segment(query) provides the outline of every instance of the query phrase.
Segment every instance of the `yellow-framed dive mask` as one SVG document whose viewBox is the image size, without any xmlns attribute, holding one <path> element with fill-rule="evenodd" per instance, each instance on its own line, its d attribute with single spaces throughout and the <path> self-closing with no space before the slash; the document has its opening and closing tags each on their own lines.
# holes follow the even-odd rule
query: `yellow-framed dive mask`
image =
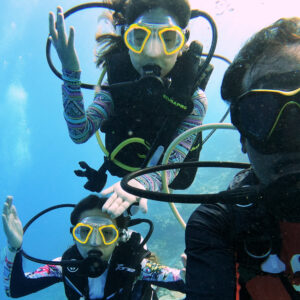
<svg viewBox="0 0 300 300">
<path fill-rule="evenodd" d="M 72 229 L 72 235 L 76 241 L 82 244 L 86 244 L 91 238 L 95 234 L 100 234 L 102 241 L 104 245 L 110 245 L 116 242 L 119 236 L 119 232 L 115 225 L 109 219 L 98 216 L 90 217 L 85 218 L 74 227 Z"/>
<path fill-rule="evenodd" d="M 169 26 L 166 24 L 147 24 L 138 22 L 130 25 L 128 29 L 125 31 L 124 38 L 125 43 L 128 49 L 129 49 L 135 53 L 141 54 L 144 49 L 146 44 L 155 41 L 159 41 L 162 45 L 165 55 L 171 55 L 178 52 L 183 46 L 185 42 L 185 36 L 183 31 L 180 27 L 176 26 Z"/>
</svg>

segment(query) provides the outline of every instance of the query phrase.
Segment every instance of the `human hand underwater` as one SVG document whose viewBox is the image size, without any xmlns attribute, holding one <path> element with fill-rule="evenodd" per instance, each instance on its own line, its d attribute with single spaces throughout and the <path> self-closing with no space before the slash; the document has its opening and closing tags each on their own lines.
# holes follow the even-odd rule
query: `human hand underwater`
<svg viewBox="0 0 300 300">
<path fill-rule="evenodd" d="M 136 196 L 126 192 L 122 189 L 119 181 L 110 187 L 102 191 L 101 194 L 104 195 L 112 194 L 108 199 L 101 210 L 111 215 L 115 218 L 119 216 L 130 206 L 135 203 L 139 203 L 139 209 L 144 213 L 146 213 L 148 209 L 147 206 L 147 199 Z M 134 179 L 133 179 L 129 181 L 129 185 L 130 185 L 139 189 L 145 189 L 143 185 Z"/>
<path fill-rule="evenodd" d="M 12 204 L 13 200 L 13 196 L 7 196 L 6 200 L 3 207 L 2 219 L 4 231 L 6 235 L 8 244 L 9 244 L 10 248 L 17 249 L 21 248 L 23 239 L 23 229 L 22 224 L 17 214 L 16 207 Z"/>
<path fill-rule="evenodd" d="M 74 45 L 74 27 L 71 25 L 69 33 L 69 39 L 66 33 L 64 19 L 63 10 L 59 5 L 57 8 L 57 19 L 55 24 L 55 17 L 53 12 L 49 12 L 49 26 L 50 38 L 56 50 L 60 60 L 64 69 L 71 71 L 80 71 L 80 67 L 78 57 Z"/>
</svg>

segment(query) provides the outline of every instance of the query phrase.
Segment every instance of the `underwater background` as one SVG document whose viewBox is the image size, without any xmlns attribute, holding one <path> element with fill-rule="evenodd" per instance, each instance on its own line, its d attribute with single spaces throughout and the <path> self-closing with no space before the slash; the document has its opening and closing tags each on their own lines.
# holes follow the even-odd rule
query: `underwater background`
<svg viewBox="0 0 300 300">
<path fill-rule="evenodd" d="M 23 224 L 40 211 L 50 206 L 65 203 L 75 203 L 90 193 L 83 188 L 84 179 L 75 176 L 73 170 L 78 169 L 78 161 L 85 161 L 96 170 L 101 164 L 104 158 L 94 136 L 87 143 L 79 145 L 74 144 L 69 137 L 63 114 L 61 90 L 61 82 L 51 71 L 46 61 L 45 48 L 48 31 L 48 11 L 56 11 L 56 6 L 61 5 L 65 11 L 83 2 L 76 0 L 7 0 L 1 2 L 0 21 L 0 169 L 0 204 L 4 202 L 7 195 L 13 195 L 19 216 Z M 218 29 L 218 40 L 216 52 L 232 60 L 245 41 L 255 32 L 282 17 L 300 16 L 300 0 L 274 0 L 205 0 L 190 0 L 192 7 L 205 11 L 213 17 Z M 51 259 L 59 256 L 73 243 L 69 231 L 69 220 L 70 208 L 64 208 L 50 213 L 37 220 L 25 234 L 23 247 L 28 254 L 40 258 Z M 184 250 L 184 231 L 167 204 L 148 200 L 148 215 L 138 214 L 137 217 L 147 217 L 154 221 L 154 232 L 148 244 L 149 249 L 158 255 L 161 263 L 181 268 L 180 255 Z M 75 46 L 78 52 L 82 73 L 82 82 L 95 84 L 100 74 L 94 63 L 95 34 L 97 26 L 97 18 L 100 13 L 100 9 L 88 9 L 73 15 L 66 20 L 67 30 L 70 25 L 75 26 Z M 238 133 L 231 130 L 219 130 L 205 143 L 199 160 L 206 160 L 248 162 L 246 156 L 241 153 Z M 213 58 L 214 71 L 207 86 L 208 110 L 203 124 L 219 122 L 228 107 L 220 98 L 220 86 L 227 63 Z M 225 189 L 237 170 L 209 168 L 199 168 L 194 184 L 183 193 L 202 193 L 217 192 Z M 189 41 L 197 39 L 204 44 L 204 52 L 208 51 L 211 41 L 210 27 L 205 19 L 199 18 L 190 23 L 191 35 Z M 49 288 L 20 299 L 65 299 L 63 284 L 57 284 Z M 5 295 L 3 287 L 3 265 L 6 240 L 1 225 L 0 236 L 1 259 L 0 264 L 0 299 L 8 299 Z M 176 205 L 186 222 L 196 205 Z M 24 259 L 24 271 L 34 271 L 39 265 Z M 83 90 L 86 106 L 93 100 L 93 91 Z M 166 291 L 160 291 L 161 299 L 173 299 L 171 294 Z M 60 65 L 52 47 L 53 60 L 59 71 Z M 135 228 L 145 234 L 148 230 L 146 225 Z M 120 180 L 110 176 L 106 186 Z M 231 122 L 228 116 L 224 122 Z"/>
</svg>

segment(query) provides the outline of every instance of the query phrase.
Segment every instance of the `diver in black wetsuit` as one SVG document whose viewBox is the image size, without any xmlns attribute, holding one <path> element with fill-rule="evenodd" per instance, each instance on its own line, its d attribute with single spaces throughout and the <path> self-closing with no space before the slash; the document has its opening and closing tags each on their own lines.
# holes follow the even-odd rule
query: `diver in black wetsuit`
<svg viewBox="0 0 300 300">
<path fill-rule="evenodd" d="M 52 261 L 32 272 L 24 273 L 22 265 L 22 248 L 23 234 L 22 226 L 15 207 L 12 203 L 12 197 L 8 196 L 3 209 L 2 218 L 7 241 L 6 257 L 4 267 L 4 285 L 6 293 L 9 297 L 17 298 L 34 293 L 59 282 L 63 282 L 67 298 L 71 300 L 88 299 L 103 300 L 107 299 L 130 300 L 146 300 L 157 299 L 156 292 L 151 288 L 151 284 L 183 292 L 184 288 L 184 270 L 175 269 L 160 265 L 156 263 L 153 255 L 143 245 L 141 235 L 136 232 L 130 231 L 127 228 L 133 220 L 122 215 L 115 219 L 100 210 L 107 199 L 100 198 L 96 195 L 91 195 L 78 202 L 71 214 L 70 219 L 72 226 L 70 230 L 75 244 L 67 249 L 61 257 L 54 260 L 66 263 L 62 265 L 52 265 Z M 68 265 L 67 261 L 76 262 L 76 265 Z"/>
<path fill-rule="evenodd" d="M 244 205 L 204 204 L 198 207 L 190 217 L 186 229 L 187 272 L 186 276 L 187 292 L 187 300 L 229 300 L 233 299 L 274 300 L 292 300 L 299 299 L 300 283 L 300 194 L 299 190 L 300 180 L 300 45 L 300 18 L 279 20 L 270 26 L 263 29 L 253 36 L 240 51 L 226 73 L 222 85 L 222 98 L 229 102 L 232 121 L 241 134 L 242 151 L 247 154 L 252 165 L 251 169 L 238 174 L 230 185 L 230 189 L 246 186 L 257 186 L 265 189 L 264 196 L 255 203 Z"/>
</svg>

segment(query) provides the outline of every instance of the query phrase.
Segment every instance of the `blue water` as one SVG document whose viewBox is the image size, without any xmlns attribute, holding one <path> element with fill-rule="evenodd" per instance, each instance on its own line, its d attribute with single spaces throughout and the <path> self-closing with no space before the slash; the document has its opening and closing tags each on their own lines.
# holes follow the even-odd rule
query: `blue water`
<svg viewBox="0 0 300 300">
<path fill-rule="evenodd" d="M 2 204 L 7 195 L 13 195 L 19 216 L 23 224 L 39 211 L 52 205 L 64 203 L 75 203 L 87 195 L 87 191 L 82 188 L 84 180 L 75 176 L 73 172 L 78 166 L 78 161 L 84 160 L 94 167 L 98 167 L 104 158 L 94 138 L 82 145 L 75 145 L 69 138 L 63 115 L 61 95 L 61 83 L 50 70 L 47 64 L 45 54 L 45 44 L 48 33 L 48 11 L 55 11 L 57 5 L 61 5 L 65 10 L 82 2 L 73 0 L 9 0 L 1 2 L 0 23 L 0 124 L 0 197 Z M 299 0 L 286 0 L 283 8 L 279 1 L 268 0 L 234 1 L 196 1 L 191 1 L 193 7 L 205 10 L 215 19 L 220 34 L 216 53 L 225 55 L 231 60 L 249 36 L 264 26 L 272 23 L 280 17 L 289 17 L 300 10 Z M 72 243 L 69 233 L 69 209 L 63 209 L 43 217 L 30 228 L 24 239 L 24 248 L 28 253 L 43 258 L 53 258 L 61 255 L 65 248 Z M 155 230 L 148 247 L 158 254 L 162 263 L 180 268 L 180 255 L 184 250 L 184 232 L 172 214 L 167 204 L 150 201 L 148 217 L 154 221 Z M 93 60 L 94 37 L 99 11 L 94 9 L 70 17 L 67 21 L 67 26 L 75 25 L 75 42 L 82 69 L 82 81 L 95 84 L 100 72 L 95 68 Z M 238 134 L 236 132 L 220 130 L 207 142 L 201 154 L 201 160 L 247 161 L 246 155 L 241 154 Z M 207 88 L 209 107 L 204 123 L 218 122 L 226 110 L 226 106 L 220 98 L 220 86 L 223 74 L 227 66 L 223 61 L 213 61 L 215 69 Z M 225 189 L 236 170 L 199 169 L 196 180 L 188 192 L 193 193 L 215 192 Z M 191 38 L 200 40 L 204 45 L 204 51 L 208 50 L 210 39 L 209 26 L 203 20 L 191 23 Z M 62 285 L 60 284 L 22 299 L 65 299 Z M 178 205 L 179 210 L 186 221 L 195 207 L 195 205 Z M 2 229 L 0 235 L 1 270 L 3 266 L 3 250 L 6 241 Z M 26 271 L 34 270 L 38 265 L 25 260 L 24 267 Z M 93 92 L 84 90 L 84 95 L 87 105 L 92 100 Z M 7 299 L 1 287 L 0 299 Z M 108 186 L 119 179 L 109 178 Z M 53 53 L 53 60 L 60 69 L 57 59 Z M 146 227 L 140 227 L 141 232 L 145 232 Z M 2 271 L 0 272 L 0 282 L 2 282 Z M 231 122 L 227 117 L 226 122 Z"/>
</svg>

